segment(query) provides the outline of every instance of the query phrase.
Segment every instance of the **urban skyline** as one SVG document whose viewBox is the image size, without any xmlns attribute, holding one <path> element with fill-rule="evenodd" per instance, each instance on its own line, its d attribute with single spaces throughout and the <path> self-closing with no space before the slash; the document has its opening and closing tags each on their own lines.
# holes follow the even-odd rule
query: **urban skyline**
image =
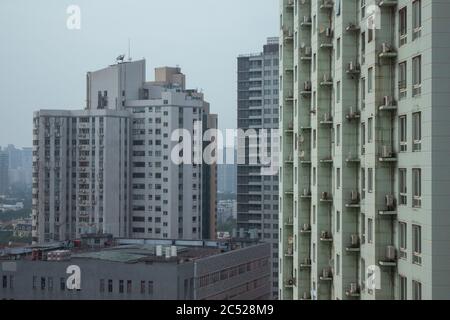
<svg viewBox="0 0 450 320">
<path fill-rule="evenodd" d="M 444 300 L 450 298 L 450 161 L 450 106 L 450 2 L 425 0 L 269 0 L 260 11 L 270 18 L 265 26 L 260 16 L 254 18 L 255 0 L 240 6 L 232 0 L 215 8 L 200 22 L 204 7 L 191 11 L 178 0 L 170 4 L 156 2 L 127 7 L 119 15 L 117 2 L 110 5 L 111 16 L 126 21 L 133 17 L 132 25 L 124 27 L 105 59 L 105 50 L 55 71 L 43 60 L 49 71 L 33 89 L 25 80 L 26 94 L 17 95 L 17 79 L 32 62 L 12 63 L 11 81 L 0 75 L 0 89 L 4 83 L 5 103 L 14 106 L 14 95 L 19 109 L 3 108 L 0 120 L 0 162 L 0 299 L 63 300 L 286 300 Z M 64 35 L 78 43 L 92 42 L 87 54 L 103 41 L 108 44 L 115 27 L 100 26 L 95 18 L 101 6 L 81 0 L 79 4 L 49 5 L 49 13 L 66 8 L 62 16 Z M 136 9 L 158 11 L 159 29 L 146 20 L 142 25 L 154 27 L 146 45 L 127 38 L 126 50 L 118 44 L 144 15 Z M 36 91 L 32 113 L 31 147 L 15 148 L 26 135 L 27 126 L 12 129 L 32 93 Z M 204 26 L 219 15 L 231 14 L 233 8 L 236 12 L 232 19 L 247 18 L 226 30 L 218 18 L 209 29 Z M 149 45 L 160 48 L 156 59 L 151 55 L 136 59 L 136 47 L 146 53 Z M 193 22 L 171 37 L 166 36 L 188 21 Z M 22 6 L 8 3 L 4 6 L 13 12 Z M 211 37 L 218 28 L 227 37 Z M 57 107 L 39 107 L 44 100 Z M 141 42 L 147 32 L 140 30 L 137 37 Z M 64 106 L 76 98 L 78 107 Z M 35 81 L 37 68 L 31 68 L 30 75 Z M 98 31 L 108 31 L 101 42 Z M 51 19 L 42 25 L 49 28 L 55 21 Z M 48 56 L 62 55 L 60 48 Z M 55 85 L 56 73 L 63 75 Z M 18 49 L 15 42 L 8 54 Z M 173 59 L 181 54 L 180 64 Z"/>
</svg>

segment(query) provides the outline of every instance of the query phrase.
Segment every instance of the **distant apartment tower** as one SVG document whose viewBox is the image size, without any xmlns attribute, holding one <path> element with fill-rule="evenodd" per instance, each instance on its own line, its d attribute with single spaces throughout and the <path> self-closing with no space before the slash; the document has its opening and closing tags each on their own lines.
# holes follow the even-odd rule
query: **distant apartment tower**
<svg viewBox="0 0 450 320">
<path fill-rule="evenodd" d="M 204 101 L 202 93 L 185 89 L 185 77 L 179 68 L 157 68 L 154 82 L 145 82 L 145 60 L 119 63 L 87 75 L 87 109 L 80 111 L 41 111 L 34 114 L 34 151 L 33 198 L 34 240 L 40 242 L 73 239 L 87 233 L 111 233 L 116 237 L 197 239 L 215 237 L 216 206 L 215 202 L 216 182 L 215 165 L 191 162 L 180 165 L 172 161 L 172 150 L 184 139 L 190 139 L 184 143 L 192 150 L 180 150 L 179 155 L 190 154 L 194 157 L 203 150 L 203 133 L 207 128 L 217 126 L 217 117 L 209 113 L 209 104 Z M 188 137 L 173 136 L 179 128 L 188 132 Z"/>
<path fill-rule="evenodd" d="M 450 2 L 423 0 L 377 1 L 373 0 L 317 1 L 282 0 L 280 8 L 281 20 L 280 63 L 280 124 L 282 135 L 282 158 L 280 176 L 280 299 L 363 299 L 447 299 L 450 295 L 450 219 L 448 214 L 450 178 L 449 162 L 450 114 L 448 107 L 450 80 L 450 64 L 448 60 L 450 37 Z"/>
<path fill-rule="evenodd" d="M 8 179 L 9 165 L 9 156 L 7 152 L 6 151 L 2 151 L 0 146 L 0 195 L 6 193 L 8 189 L 9 185 Z"/>
<path fill-rule="evenodd" d="M 223 163 L 218 165 L 218 192 L 221 193 L 235 194 L 237 186 L 237 167 L 236 163 L 237 159 L 236 154 L 237 156 L 237 151 L 231 148 L 223 148 Z M 226 163 L 227 154 L 234 154 L 234 163 Z"/>
<path fill-rule="evenodd" d="M 262 176 L 261 171 L 262 165 L 258 160 L 258 164 L 253 164 L 248 160 L 252 157 L 251 153 L 258 152 L 250 147 L 253 142 L 247 138 L 238 142 L 238 159 L 242 159 L 245 151 L 245 164 L 238 161 L 237 174 L 237 229 L 240 237 L 256 237 L 272 244 L 273 296 L 277 297 L 278 291 L 278 175 Z M 269 133 L 273 129 L 278 129 L 278 93 L 279 87 L 278 64 L 279 60 L 278 51 L 278 38 L 269 38 L 267 43 L 264 47 L 263 52 L 258 54 L 244 55 L 238 57 L 238 107 L 237 128 L 246 131 L 252 129 L 259 133 L 261 129 L 266 129 Z"/>
</svg>

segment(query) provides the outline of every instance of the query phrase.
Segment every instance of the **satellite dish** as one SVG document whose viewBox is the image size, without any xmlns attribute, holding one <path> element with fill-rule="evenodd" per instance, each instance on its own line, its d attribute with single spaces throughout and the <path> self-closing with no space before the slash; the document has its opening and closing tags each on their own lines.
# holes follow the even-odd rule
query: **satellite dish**
<svg viewBox="0 0 450 320">
<path fill-rule="evenodd" d="M 123 54 L 121 55 L 119 55 L 116 59 L 116 61 L 120 61 L 123 62 L 125 58 L 125 55 Z"/>
</svg>

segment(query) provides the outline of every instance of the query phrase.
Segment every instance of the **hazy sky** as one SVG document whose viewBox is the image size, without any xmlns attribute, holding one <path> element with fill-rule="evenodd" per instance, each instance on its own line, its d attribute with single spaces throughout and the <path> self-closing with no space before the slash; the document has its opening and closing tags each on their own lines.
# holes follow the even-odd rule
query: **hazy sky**
<svg viewBox="0 0 450 320">
<path fill-rule="evenodd" d="M 84 107 L 85 97 L 85 76 L 87 71 L 99 69 L 113 63 L 118 55 L 127 52 L 129 38 L 131 39 L 132 57 L 136 59 L 147 58 L 147 79 L 152 81 L 154 67 L 166 65 L 171 66 L 179 65 L 187 76 L 187 87 L 202 89 L 212 106 L 212 111 L 219 114 L 221 128 L 234 128 L 236 124 L 236 57 L 242 53 L 260 52 L 267 37 L 278 35 L 278 0 L 60 0 L 1 0 L 0 9 L 0 145 L 13 144 L 20 146 L 32 146 L 32 112 L 42 108 L 79 109 Z M 78 5 L 81 10 L 81 30 L 70 30 L 65 26 L 68 16 L 66 12 L 68 5 Z"/>
</svg>

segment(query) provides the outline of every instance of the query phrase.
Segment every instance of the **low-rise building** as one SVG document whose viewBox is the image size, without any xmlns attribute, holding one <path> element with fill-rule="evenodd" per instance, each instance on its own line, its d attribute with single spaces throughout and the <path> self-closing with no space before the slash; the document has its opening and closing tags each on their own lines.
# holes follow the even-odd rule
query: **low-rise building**
<svg viewBox="0 0 450 320">
<path fill-rule="evenodd" d="M 115 239 L 113 246 L 106 245 L 101 248 L 81 247 L 86 241 L 79 243 L 64 243 L 0 250 L 0 299 L 35 300 L 167 300 L 222 300 L 243 299 L 247 300 L 268 299 L 271 291 L 270 272 L 270 244 L 257 244 L 250 246 L 235 244 L 229 241 L 157 240 Z"/>
</svg>

